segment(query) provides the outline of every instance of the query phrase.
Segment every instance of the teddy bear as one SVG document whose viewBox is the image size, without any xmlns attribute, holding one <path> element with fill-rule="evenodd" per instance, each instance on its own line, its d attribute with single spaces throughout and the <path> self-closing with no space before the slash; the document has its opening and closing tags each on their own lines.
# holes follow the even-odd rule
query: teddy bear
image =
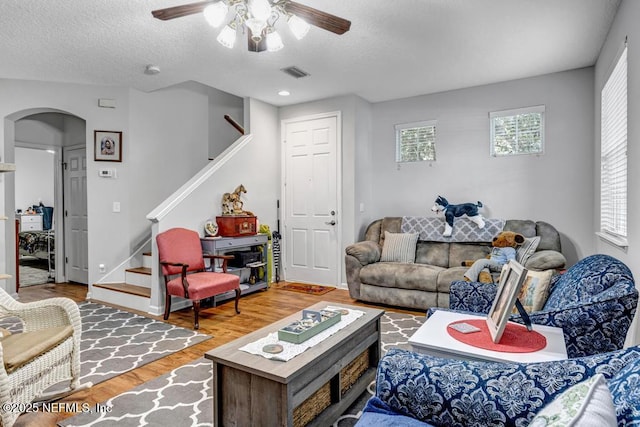
<svg viewBox="0 0 640 427">
<path fill-rule="evenodd" d="M 492 283 L 493 281 L 490 272 L 500 272 L 502 268 L 508 261 L 516 258 L 516 248 L 526 240 L 522 234 L 509 231 L 501 231 L 492 241 L 492 249 L 488 258 L 480 259 L 473 261 L 464 261 L 462 266 L 471 266 L 464 275 L 465 281 L 479 281 L 482 283 Z M 485 271 L 488 267 L 489 272 Z"/>
</svg>

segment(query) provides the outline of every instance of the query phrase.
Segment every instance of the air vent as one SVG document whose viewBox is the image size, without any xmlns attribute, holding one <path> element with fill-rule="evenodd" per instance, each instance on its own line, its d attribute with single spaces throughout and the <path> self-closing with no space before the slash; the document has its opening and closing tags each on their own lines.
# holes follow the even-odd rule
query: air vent
<svg viewBox="0 0 640 427">
<path fill-rule="evenodd" d="M 309 76 L 310 74 L 299 68 L 295 66 L 292 66 L 281 69 L 281 71 L 295 78 L 301 78 Z"/>
</svg>

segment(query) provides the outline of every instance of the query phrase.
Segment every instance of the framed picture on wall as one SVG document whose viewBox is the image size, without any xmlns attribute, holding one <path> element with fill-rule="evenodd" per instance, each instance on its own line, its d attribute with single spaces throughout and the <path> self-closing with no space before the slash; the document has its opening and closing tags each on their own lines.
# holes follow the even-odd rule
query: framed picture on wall
<svg viewBox="0 0 640 427">
<path fill-rule="evenodd" d="M 94 161 L 103 161 L 122 162 L 122 131 L 110 131 L 94 130 Z"/>
</svg>

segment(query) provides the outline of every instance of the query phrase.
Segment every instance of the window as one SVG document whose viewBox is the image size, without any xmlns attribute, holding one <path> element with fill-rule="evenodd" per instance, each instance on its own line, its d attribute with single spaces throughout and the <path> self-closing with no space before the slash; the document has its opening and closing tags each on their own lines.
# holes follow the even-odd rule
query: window
<svg viewBox="0 0 640 427">
<path fill-rule="evenodd" d="M 402 162 L 431 161 L 436 161 L 435 148 L 436 126 L 436 121 L 425 121 L 415 123 L 399 124 L 395 126 L 396 132 L 396 162 Z"/>
<path fill-rule="evenodd" d="M 490 113 L 490 124 L 491 156 L 504 156 L 524 154 L 542 154 L 544 143 L 544 118 L 545 106 L 537 106 L 511 110 L 494 112 Z"/>
<path fill-rule="evenodd" d="M 600 230 L 602 234 L 611 236 L 626 239 L 627 233 L 627 50 L 625 46 L 601 93 L 601 202 Z"/>
</svg>

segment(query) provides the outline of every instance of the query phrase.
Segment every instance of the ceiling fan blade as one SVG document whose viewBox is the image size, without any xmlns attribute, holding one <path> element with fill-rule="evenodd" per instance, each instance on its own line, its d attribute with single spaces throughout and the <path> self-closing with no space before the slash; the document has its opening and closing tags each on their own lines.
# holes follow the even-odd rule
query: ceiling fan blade
<svg viewBox="0 0 640 427">
<path fill-rule="evenodd" d="M 288 1 L 285 5 L 285 10 L 289 13 L 296 15 L 306 21 L 307 23 L 340 35 L 350 30 L 351 22 L 347 20 L 302 4 L 291 1 Z"/>
<path fill-rule="evenodd" d="M 215 2 L 216 1 L 204 1 L 166 8 L 152 11 L 152 15 L 156 18 L 162 20 L 168 20 L 190 15 L 202 12 L 206 6 Z"/>
</svg>

